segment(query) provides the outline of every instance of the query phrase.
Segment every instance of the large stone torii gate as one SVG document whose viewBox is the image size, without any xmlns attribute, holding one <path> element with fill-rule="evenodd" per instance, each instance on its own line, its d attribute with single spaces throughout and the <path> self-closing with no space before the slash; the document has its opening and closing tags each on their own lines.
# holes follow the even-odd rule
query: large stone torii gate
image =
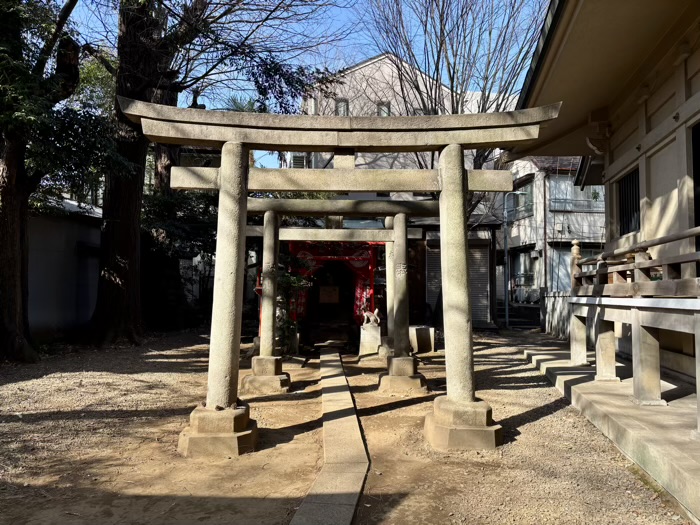
<svg viewBox="0 0 700 525">
<path fill-rule="evenodd" d="M 540 123 L 557 117 L 560 104 L 504 113 L 406 117 L 350 117 L 253 114 L 176 108 L 119 98 L 121 109 L 133 121 L 141 124 L 145 135 L 153 142 L 222 148 L 221 168 L 173 168 L 172 185 L 177 188 L 219 190 L 219 201 L 214 288 L 206 404 L 193 410 L 189 426 L 180 435 L 179 452 L 189 456 L 230 456 L 254 450 L 257 429 L 254 421 L 249 419 L 249 407 L 237 398 L 248 191 L 360 192 L 439 192 L 439 206 L 447 394 L 435 399 L 433 412 L 426 416 L 424 432 L 434 448 L 493 448 L 500 443 L 500 426 L 493 423 L 490 405 L 475 397 L 475 388 L 468 269 L 468 219 L 465 203 L 468 191 L 508 191 L 513 188 L 510 171 L 473 170 L 466 174 L 463 149 L 506 146 L 537 139 Z M 250 149 L 290 151 L 322 151 L 335 153 L 334 169 L 320 170 L 249 168 Z M 438 170 L 355 170 L 355 152 L 416 152 L 439 151 Z M 407 268 L 396 266 L 396 276 L 405 273 Z"/>
</svg>

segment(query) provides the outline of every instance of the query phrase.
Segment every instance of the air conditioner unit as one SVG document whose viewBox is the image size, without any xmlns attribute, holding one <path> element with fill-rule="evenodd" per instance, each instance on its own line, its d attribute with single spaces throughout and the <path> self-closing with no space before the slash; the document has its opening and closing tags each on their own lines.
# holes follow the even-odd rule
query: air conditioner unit
<svg viewBox="0 0 700 525">
<path fill-rule="evenodd" d="M 530 253 L 530 257 L 534 259 L 535 259 L 539 258 L 540 254 L 539 255 L 539 250 L 532 250 Z"/>
<path fill-rule="evenodd" d="M 563 227 L 563 223 L 556 223 L 554 228 L 557 233 L 562 233 L 564 229 Z"/>
</svg>

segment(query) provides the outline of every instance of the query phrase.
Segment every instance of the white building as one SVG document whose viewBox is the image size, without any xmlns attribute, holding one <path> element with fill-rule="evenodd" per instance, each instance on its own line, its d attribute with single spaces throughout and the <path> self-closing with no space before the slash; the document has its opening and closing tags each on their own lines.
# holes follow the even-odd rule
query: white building
<svg viewBox="0 0 700 525">
<path fill-rule="evenodd" d="M 514 178 L 514 194 L 508 196 L 505 210 L 507 219 L 508 251 L 510 266 L 511 302 L 532 303 L 540 301 L 540 289 L 545 288 L 549 291 L 569 291 L 571 284 L 571 241 L 575 239 L 580 241 L 584 257 L 601 252 L 605 242 L 605 198 L 603 186 L 588 186 L 582 190 L 574 185 L 574 180 L 580 164 L 580 157 L 554 157 L 532 156 L 513 162 L 511 168 Z"/>
<path fill-rule="evenodd" d="M 409 116 L 452 113 L 452 108 L 458 105 L 466 112 L 474 105 L 475 94 L 455 95 L 439 81 L 401 62 L 391 54 L 383 54 L 359 63 L 338 73 L 340 82 L 334 89 L 334 96 L 325 96 L 319 93 L 304 102 L 303 111 L 308 114 L 368 117 Z M 473 284 L 472 311 L 475 325 L 491 326 L 496 322 L 495 265 L 496 240 L 494 232 L 500 228 L 500 220 L 492 215 L 485 206 L 479 206 L 473 214 L 473 229 L 470 235 L 470 273 Z M 409 249 L 412 269 L 411 304 L 411 323 L 431 322 L 430 314 L 439 308 L 440 280 L 439 220 L 435 219 L 412 220 L 408 226 L 422 230 L 421 240 L 413 240 Z M 436 152 L 396 154 L 362 152 L 355 155 L 355 167 L 366 169 L 432 169 L 437 167 L 438 156 Z M 288 167 L 324 169 L 333 167 L 333 156 L 325 153 L 290 153 L 287 159 Z M 434 199 L 437 195 L 400 192 L 384 193 L 358 193 L 337 196 L 341 199 L 376 199 L 417 200 Z M 471 153 L 465 152 L 465 166 L 471 167 Z M 344 226 L 351 227 L 348 220 Z"/>
</svg>

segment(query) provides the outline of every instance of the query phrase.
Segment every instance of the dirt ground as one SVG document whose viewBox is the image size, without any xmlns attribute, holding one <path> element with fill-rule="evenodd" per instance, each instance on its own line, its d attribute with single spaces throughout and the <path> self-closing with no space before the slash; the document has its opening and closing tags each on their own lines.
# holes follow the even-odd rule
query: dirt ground
<svg viewBox="0 0 700 525">
<path fill-rule="evenodd" d="M 207 339 L 190 333 L 152 340 L 143 347 L 78 352 L 46 358 L 40 364 L 0 367 L 0 524 L 191 524 L 196 523 L 287 524 L 312 483 L 323 462 L 318 360 L 293 359 L 284 364 L 293 381 L 293 394 L 247 399 L 260 428 L 259 452 L 217 462 L 195 461 L 180 457 L 176 451 L 178 433 L 186 426 L 189 413 L 206 395 Z M 437 453 L 422 440 L 422 424 L 435 396 L 445 390 L 443 355 L 421 354 L 421 367 L 433 392 L 422 396 L 400 397 L 381 396 L 376 390 L 378 362 L 345 365 L 372 463 L 354 523 L 361 524 L 549 524 L 687 524 L 668 497 L 639 475 L 615 447 L 569 405 L 550 384 L 521 358 L 523 347 L 560 344 L 537 334 L 515 333 L 505 337 L 486 335 L 476 337 L 478 394 L 492 405 L 495 419 L 503 425 L 506 444 L 495 452 Z M 250 364 L 242 362 L 244 374 Z"/>
</svg>

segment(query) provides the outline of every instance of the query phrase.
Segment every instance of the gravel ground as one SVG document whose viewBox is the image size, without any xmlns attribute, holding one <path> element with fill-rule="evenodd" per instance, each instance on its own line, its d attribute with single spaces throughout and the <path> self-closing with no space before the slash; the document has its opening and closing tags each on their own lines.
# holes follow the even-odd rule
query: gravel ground
<svg viewBox="0 0 700 525">
<path fill-rule="evenodd" d="M 259 452 L 219 462 L 191 461 L 176 453 L 177 438 L 194 406 L 203 399 L 206 386 L 207 340 L 192 333 L 150 340 L 144 347 L 84 351 L 50 357 L 38 364 L 0 367 L 0 525 L 87 524 L 190 524 L 194 523 L 287 524 L 322 465 L 322 439 L 317 365 L 299 360 L 287 362 L 284 369 L 292 374 L 294 394 L 249 399 L 252 415 L 260 424 Z M 504 427 L 506 444 L 495 452 L 435 453 L 422 438 L 423 419 L 436 395 L 444 391 L 444 357 L 438 353 L 419 356 L 432 393 L 415 397 L 387 397 L 376 392 L 378 364 L 346 365 L 372 464 L 356 518 L 356 524 L 598 524 L 688 524 L 667 496 L 639 475 L 611 443 L 573 409 L 546 380 L 524 361 L 521 350 L 528 345 L 541 348 L 558 344 L 537 334 L 513 333 L 506 337 L 476 336 L 478 394 L 492 405 L 495 419 Z M 242 362 L 244 375 L 250 364 Z"/>
<path fill-rule="evenodd" d="M 379 395 L 374 387 L 376 381 L 371 362 L 347 367 L 372 465 L 358 509 L 356 524 L 386 524 L 427 523 L 484 525 L 489 524 L 673 524 L 688 523 L 668 495 L 642 476 L 617 448 L 571 406 L 548 381 L 523 359 L 522 352 L 528 346 L 543 348 L 562 344 L 534 333 L 512 332 L 507 336 L 475 336 L 478 395 L 492 406 L 495 420 L 504 427 L 505 445 L 494 452 L 435 452 L 425 442 L 422 435 L 423 417 L 432 407 L 434 396 L 445 391 L 444 358 L 441 354 L 422 354 L 420 370 L 426 375 L 432 392 L 422 397 L 388 397 Z"/>
<path fill-rule="evenodd" d="M 191 334 L 181 334 L 151 341 L 140 348 L 114 348 L 74 353 L 47 358 L 37 365 L 7 366 L 0 368 L 0 525 L 102 524 L 178 524 L 209 523 L 234 524 L 287 524 L 322 466 L 321 410 L 318 367 L 303 366 L 303 360 L 285 363 L 293 378 L 296 392 L 286 398 L 270 397 L 251 399 L 251 415 L 260 425 L 258 452 L 229 460 L 210 462 L 181 458 L 176 451 L 178 434 L 187 424 L 190 411 L 206 396 L 207 339 Z M 249 363 L 242 362 L 242 374 L 249 373 Z"/>
</svg>

